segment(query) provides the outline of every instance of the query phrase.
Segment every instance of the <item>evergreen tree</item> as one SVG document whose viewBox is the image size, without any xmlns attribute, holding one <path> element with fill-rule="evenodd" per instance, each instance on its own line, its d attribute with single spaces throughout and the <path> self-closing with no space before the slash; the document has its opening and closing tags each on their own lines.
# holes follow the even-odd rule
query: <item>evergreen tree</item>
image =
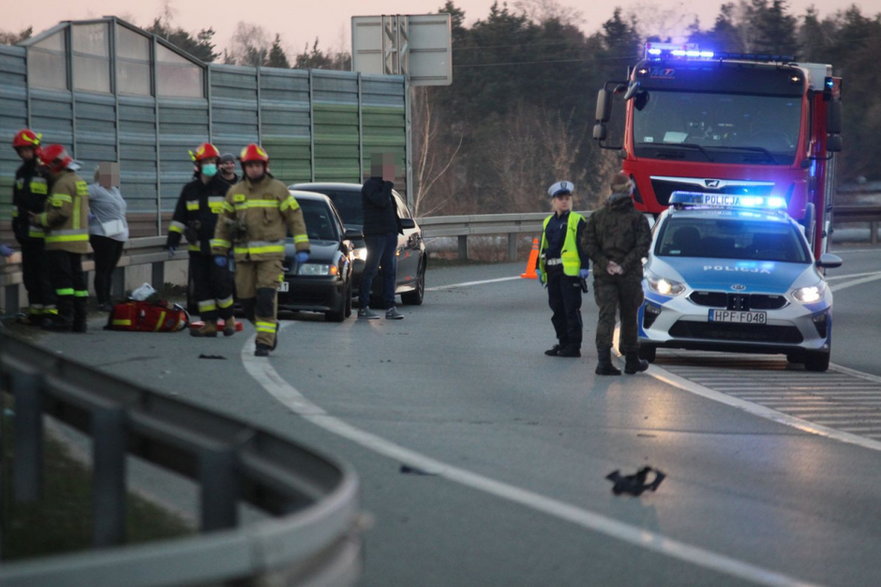
<svg viewBox="0 0 881 587">
<path fill-rule="evenodd" d="M 294 68 L 301 69 L 318 69 L 347 71 L 351 70 L 351 55 L 346 52 L 341 52 L 333 53 L 329 51 L 325 52 L 319 48 L 319 42 L 316 37 L 310 50 L 308 46 L 304 47 L 304 51 L 295 57 Z"/>
<path fill-rule="evenodd" d="M 290 65 L 284 51 L 281 46 L 280 35 L 276 34 L 275 38 L 271 47 L 267 58 L 264 64 L 269 67 L 286 68 L 290 68 Z"/>
<path fill-rule="evenodd" d="M 203 29 L 194 37 L 180 27 L 175 27 L 166 19 L 158 17 L 153 20 L 152 25 L 144 30 L 164 39 L 173 45 L 206 63 L 212 62 L 220 55 L 214 51 L 213 37 L 216 32 L 211 28 Z"/>
</svg>

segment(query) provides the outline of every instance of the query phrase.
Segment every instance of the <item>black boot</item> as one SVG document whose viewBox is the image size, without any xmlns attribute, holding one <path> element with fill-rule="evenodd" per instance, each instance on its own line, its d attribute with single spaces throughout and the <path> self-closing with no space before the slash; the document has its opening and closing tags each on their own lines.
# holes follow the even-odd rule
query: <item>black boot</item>
<svg viewBox="0 0 881 587">
<path fill-rule="evenodd" d="M 597 348 L 598 362 L 595 372 L 598 375 L 621 375 L 621 371 L 614 366 L 611 361 L 611 349 L 607 347 L 607 348 Z"/>
<path fill-rule="evenodd" d="M 581 357 L 580 348 L 574 345 L 565 345 L 559 349 L 556 356 L 563 357 L 568 357 L 572 358 Z"/>
<path fill-rule="evenodd" d="M 557 356 L 557 355 L 561 348 L 561 344 L 555 344 L 553 347 L 545 351 L 544 352 L 545 355 L 550 356 Z"/>
<path fill-rule="evenodd" d="M 625 365 L 624 372 L 628 374 L 633 374 L 647 370 L 649 365 L 648 361 L 641 359 L 636 351 L 625 352 Z"/>
</svg>

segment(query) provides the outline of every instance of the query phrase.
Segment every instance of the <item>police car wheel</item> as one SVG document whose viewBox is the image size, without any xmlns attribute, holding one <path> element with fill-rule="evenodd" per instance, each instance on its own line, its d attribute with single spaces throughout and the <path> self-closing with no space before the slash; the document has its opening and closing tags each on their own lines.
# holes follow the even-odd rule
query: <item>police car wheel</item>
<svg viewBox="0 0 881 587">
<path fill-rule="evenodd" d="M 641 345 L 638 352 L 639 358 L 652 362 L 656 361 L 656 347 L 649 345 Z"/>
<path fill-rule="evenodd" d="M 825 352 L 808 352 L 805 357 L 805 369 L 808 371 L 822 372 L 828 370 L 830 359 L 830 354 Z"/>
</svg>

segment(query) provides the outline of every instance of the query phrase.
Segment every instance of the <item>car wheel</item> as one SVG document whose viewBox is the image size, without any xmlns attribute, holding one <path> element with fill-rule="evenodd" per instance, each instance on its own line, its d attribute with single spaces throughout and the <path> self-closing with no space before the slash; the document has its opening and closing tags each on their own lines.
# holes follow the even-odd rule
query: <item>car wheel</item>
<svg viewBox="0 0 881 587">
<path fill-rule="evenodd" d="M 649 345 L 640 345 L 638 352 L 639 357 L 650 362 L 654 362 L 656 359 L 656 347 Z"/>
<path fill-rule="evenodd" d="M 826 352 L 808 352 L 805 357 L 805 369 L 808 371 L 823 372 L 829 369 L 830 357 L 830 353 Z"/>
<path fill-rule="evenodd" d="M 414 290 L 409 292 L 402 293 L 401 296 L 402 303 L 409 305 L 422 305 L 424 299 L 425 283 L 425 267 L 424 262 L 420 267 Z"/>
<path fill-rule="evenodd" d="M 352 288 L 350 284 L 346 289 L 346 293 L 344 297 L 346 301 L 345 306 L 344 317 L 347 318 L 351 316 L 352 312 L 352 307 L 353 303 L 352 298 Z"/>
<path fill-rule="evenodd" d="M 338 306 L 335 310 L 331 311 L 325 312 L 326 321 L 337 322 L 342 322 L 348 314 L 346 314 L 347 298 L 349 306 L 351 303 L 351 296 L 341 295 Z"/>
</svg>

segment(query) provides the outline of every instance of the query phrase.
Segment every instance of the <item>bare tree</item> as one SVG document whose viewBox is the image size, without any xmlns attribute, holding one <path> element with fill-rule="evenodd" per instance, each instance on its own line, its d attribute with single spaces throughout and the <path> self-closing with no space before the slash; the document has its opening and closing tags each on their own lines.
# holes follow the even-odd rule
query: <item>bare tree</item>
<svg viewBox="0 0 881 587">
<path fill-rule="evenodd" d="M 463 142 L 464 134 L 461 129 L 453 131 L 452 140 L 444 141 L 442 137 L 442 124 L 435 112 L 429 95 L 430 89 L 425 87 L 413 87 L 412 128 L 414 149 L 416 156 L 414 185 L 412 189 L 414 214 L 418 217 L 429 216 L 443 209 L 449 202 L 455 190 L 450 188 L 449 175 Z M 442 196 L 434 197 L 435 189 L 440 184 L 446 184 L 447 190 L 441 190 Z"/>
<path fill-rule="evenodd" d="M 240 21 L 237 25 L 230 42 L 230 46 L 224 51 L 224 63 L 229 64 L 257 66 L 264 65 L 271 51 L 272 43 L 270 35 L 262 26 Z"/>
<path fill-rule="evenodd" d="M 0 31 L 0 44 L 5 45 L 14 45 L 30 38 L 33 32 L 33 27 L 30 26 L 17 33 L 4 31 Z"/>
<path fill-rule="evenodd" d="M 543 23 L 551 20 L 555 20 L 565 25 L 578 26 L 584 22 L 583 13 L 569 6 L 562 5 L 558 0 L 517 0 L 512 4 L 517 10 L 521 12 L 531 21 L 535 23 Z"/>
</svg>

